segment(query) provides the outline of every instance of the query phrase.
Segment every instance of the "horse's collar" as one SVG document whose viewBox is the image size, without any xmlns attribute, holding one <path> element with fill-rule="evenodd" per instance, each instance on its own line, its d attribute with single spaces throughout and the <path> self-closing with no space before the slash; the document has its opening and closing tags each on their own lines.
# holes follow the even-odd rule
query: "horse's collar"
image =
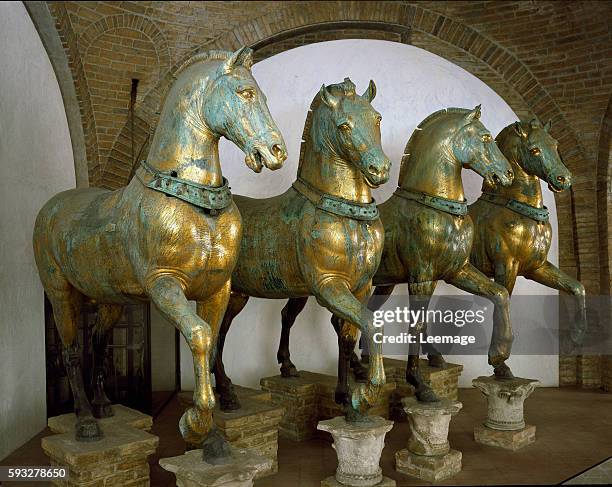
<svg viewBox="0 0 612 487">
<path fill-rule="evenodd" d="M 523 216 L 527 217 L 540 223 L 547 223 L 549 220 L 549 212 L 546 206 L 540 208 L 512 199 L 506 198 L 495 193 L 483 192 L 480 198 L 481 199 L 497 205 L 502 206 Z"/>
<path fill-rule="evenodd" d="M 342 198 L 322 192 L 300 178 L 298 178 L 292 185 L 293 188 L 314 204 L 316 208 L 337 215 L 357 220 L 362 220 L 371 221 L 379 218 L 379 212 L 374 199 L 369 203 L 360 203 Z"/>
<path fill-rule="evenodd" d="M 232 203 L 232 197 L 227 178 L 223 178 L 223 185 L 219 187 L 212 187 L 176 177 L 152 168 L 144 159 L 141 163 L 141 167 L 154 177 L 149 182 L 145 182 L 138 175 L 138 179 L 147 187 L 175 197 L 201 208 L 211 210 L 211 214 L 215 214 L 219 210 L 226 208 Z"/>
<path fill-rule="evenodd" d="M 412 190 L 406 188 L 398 187 L 394 194 L 402 198 L 415 201 L 421 204 L 429 207 L 438 210 L 457 216 L 464 217 L 467 213 L 467 201 L 465 200 L 461 201 L 449 199 L 438 196 L 431 195 L 426 193 Z"/>
</svg>

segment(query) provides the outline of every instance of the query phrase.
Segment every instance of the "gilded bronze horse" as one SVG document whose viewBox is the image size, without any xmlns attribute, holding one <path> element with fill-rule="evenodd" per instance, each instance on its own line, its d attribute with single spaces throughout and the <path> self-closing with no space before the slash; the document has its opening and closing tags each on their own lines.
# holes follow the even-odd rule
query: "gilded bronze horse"
<svg viewBox="0 0 612 487">
<path fill-rule="evenodd" d="M 222 409 L 239 408 L 231 383 L 224 370 L 222 360 L 224 338 L 234 317 L 242 310 L 250 296 L 275 299 L 314 296 L 320 304 L 350 322 L 367 337 L 373 351 L 367 384 L 358 384 L 350 398 L 346 395 L 347 417 L 354 421 L 374 401 L 385 379 L 380 346 L 373 342 L 373 313 L 366 307 L 371 288 L 371 280 L 378 266 L 383 246 L 383 230 L 370 189 L 385 183 L 389 179 L 390 162 L 382 150 L 380 136 L 380 114 L 370 105 L 376 93 L 373 81 L 362 96 L 355 93 L 355 86 L 348 78 L 342 83 L 322 87 L 311 104 L 304 128 L 297 179 L 285 193 L 272 198 L 256 199 L 236 196 L 235 201 L 244 219 L 244 230 L 238 262 L 232 277 L 232 295 L 220 333 L 215 371 L 216 385 Z"/>
<path fill-rule="evenodd" d="M 492 186 L 499 184 L 507 186 L 512 182 L 513 173 L 509 164 L 496 145 L 489 131 L 480 121 L 480 105 L 473 110 L 450 108 L 437 111 L 422 121 L 412 135 L 405 149 L 400 172 L 398 188 L 390 199 L 378 206 L 385 231 L 385 241 L 382 260 L 372 282 L 377 286 L 369 303 L 370 310 L 380 307 L 392 292 L 396 284 L 407 283 L 410 297 L 410 308 L 427 309 L 438 280 L 443 280 L 465 291 L 488 298 L 495 303 L 493 338 L 489 352 L 489 363 L 494 366 L 496 377 L 507 377 L 512 374 L 504 362 L 507 357 L 507 344 L 499 339 L 511 328 L 508 293 L 503 287 L 492 282 L 469 262 L 474 230 L 472 221 L 467 212 L 461 173 L 462 168 L 469 168 L 477 172 Z M 339 336 L 340 348 L 338 368 L 340 382 L 347 383 L 349 364 L 359 373 L 360 363 L 354 352 L 356 333 L 350 331 L 340 318 L 333 316 L 332 322 Z M 420 343 L 409 345 L 406 380 L 415 387 L 417 399 L 428 402 L 439 400 L 434 392 L 424 383 L 419 370 Z M 288 340 L 289 330 L 304 303 L 292 299 L 283 310 L 283 330 L 278 357 L 289 357 Z M 444 361 L 432 346 L 430 350 L 430 364 L 441 367 Z M 426 323 L 420 323 L 411 330 L 417 336 L 426 330 Z"/>
<path fill-rule="evenodd" d="M 581 344 L 587 326 L 585 289 L 581 283 L 559 269 L 547 260 L 552 238 L 551 226 L 548 220 L 548 210 L 544 207 L 539 179 L 545 181 L 554 193 L 568 189 L 571 185 L 571 173 L 563 163 L 557 150 L 558 142 L 549 134 L 550 122 L 543 126 L 535 119 L 530 122 L 516 122 L 503 129 L 496 138 L 497 144 L 512 166 L 515 176 L 513 184 L 505 188 L 493 187 L 485 181 L 482 196 L 468 208 L 476 229 L 470 260 L 478 268 L 512 293 L 518 275 L 523 276 L 544 285 L 570 293 L 573 298 L 576 313 L 570 323 L 570 338 L 576 345 Z M 510 334 L 503 339 L 512 340 Z"/>
<path fill-rule="evenodd" d="M 54 196 L 40 211 L 34 229 L 34 250 L 41 280 L 52 306 L 56 324 L 63 343 L 63 355 L 75 401 L 77 439 L 87 441 L 100 440 L 102 433 L 95 418 L 114 414 L 103 388 L 102 359 L 109 332 L 122 313 L 122 305 L 149 299 L 183 335 L 192 351 L 196 381 L 194 404 L 180 419 L 180 430 L 187 442 L 203 445 L 205 452 L 219 452 L 219 436 L 212 428 L 212 411 L 215 401 L 211 384 L 209 361 L 215 346 L 219 326 L 229 299 L 231 273 L 236 262 L 242 230 L 240 213 L 232 201 L 227 182 L 222 176 L 218 152 L 219 137 L 225 136 L 245 152 L 247 165 L 258 173 L 264 165 L 271 169 L 280 168 L 286 156 L 284 141 L 267 107 L 264 96 L 251 74 L 252 50 L 243 48 L 236 52 L 212 51 L 195 56 L 181 67 L 165 101 L 149 154 L 127 186 L 114 191 L 92 188 L 70 190 Z M 77 319 L 81 305 L 86 298 L 99 303 L 94 342 L 97 353 L 95 395 L 91 405 L 84 391 L 77 331 Z M 193 311 L 188 300 L 198 301 L 198 313 Z"/>
</svg>

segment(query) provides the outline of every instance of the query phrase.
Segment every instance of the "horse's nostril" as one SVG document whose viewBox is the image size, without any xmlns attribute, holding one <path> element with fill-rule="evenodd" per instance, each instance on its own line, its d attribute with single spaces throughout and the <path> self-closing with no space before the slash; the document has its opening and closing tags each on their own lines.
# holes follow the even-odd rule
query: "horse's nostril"
<svg viewBox="0 0 612 487">
<path fill-rule="evenodd" d="M 278 159 L 280 159 L 282 158 L 284 154 L 284 150 L 283 149 L 279 144 L 276 144 L 272 146 L 272 152 L 274 156 Z"/>
<path fill-rule="evenodd" d="M 567 179 L 563 176 L 557 176 L 557 178 L 556 178 L 559 183 L 564 184 L 566 180 Z"/>
</svg>

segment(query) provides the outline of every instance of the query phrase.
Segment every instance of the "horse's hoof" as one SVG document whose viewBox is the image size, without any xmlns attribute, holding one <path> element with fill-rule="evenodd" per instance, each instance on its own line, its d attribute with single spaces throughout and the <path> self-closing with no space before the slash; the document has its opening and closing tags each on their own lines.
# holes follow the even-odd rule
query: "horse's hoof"
<svg viewBox="0 0 612 487">
<path fill-rule="evenodd" d="M 88 442 L 92 442 L 101 440 L 103 438 L 103 434 L 97 422 L 94 418 L 89 417 L 77 420 L 75 431 L 75 436 L 77 441 Z"/>
<path fill-rule="evenodd" d="M 415 390 L 415 395 L 418 401 L 428 403 L 439 402 L 440 400 L 439 398 L 431 388 L 425 385 L 422 385 Z"/>
<path fill-rule="evenodd" d="M 496 379 L 499 380 L 510 380 L 515 378 L 511 370 L 505 363 L 502 363 L 494 367 L 494 374 Z"/>
<path fill-rule="evenodd" d="M 286 366 L 282 365 L 280 369 L 281 373 L 281 377 L 286 378 L 291 378 L 298 377 L 300 376 L 298 371 L 296 367 L 292 364 Z"/>
<path fill-rule="evenodd" d="M 206 463 L 217 465 L 228 463 L 232 460 L 232 447 L 218 431 L 214 426 L 201 445 L 203 453 L 203 458 Z"/>
<path fill-rule="evenodd" d="M 234 411 L 241 409 L 241 405 L 238 397 L 236 393 L 232 389 L 232 391 L 225 393 L 219 393 L 219 404 L 221 411 L 226 412 Z"/>
<path fill-rule="evenodd" d="M 432 354 L 428 355 L 428 362 L 429 366 L 436 368 L 445 368 L 446 366 L 446 362 L 443 356 L 439 354 Z"/>
<path fill-rule="evenodd" d="M 362 423 L 360 424 L 371 422 L 372 418 L 366 414 L 359 411 L 350 405 L 346 407 L 345 416 L 345 420 L 349 423 Z"/>
<path fill-rule="evenodd" d="M 105 403 L 91 403 L 92 408 L 93 416 L 98 419 L 111 417 L 114 416 L 114 413 L 111 402 L 107 402 Z"/>
</svg>

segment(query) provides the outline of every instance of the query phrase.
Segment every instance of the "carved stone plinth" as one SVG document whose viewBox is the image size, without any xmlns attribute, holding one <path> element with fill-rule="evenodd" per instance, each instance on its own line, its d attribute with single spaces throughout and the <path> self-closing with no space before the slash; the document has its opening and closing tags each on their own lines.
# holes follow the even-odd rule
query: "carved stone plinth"
<svg viewBox="0 0 612 487">
<path fill-rule="evenodd" d="M 233 446 L 240 449 L 249 449 L 256 453 L 270 457 L 272 461 L 270 470 L 258 472 L 255 478 L 271 475 L 278 471 L 277 455 L 278 451 L 278 428 L 284 412 L 283 408 L 272 403 L 270 399 L 270 393 L 235 385 L 234 389 L 238 396 L 242 407 L 238 410 L 223 413 L 220 409 L 218 400 L 213 417 L 218 430 L 225 439 Z M 179 400 L 185 409 L 192 406 L 192 392 L 181 392 Z"/>
<path fill-rule="evenodd" d="M 401 400 L 410 423 L 411 435 L 408 441 L 408 448 L 396 452 L 396 470 L 402 473 L 416 477 L 431 482 L 444 480 L 458 473 L 461 469 L 461 452 L 449 449 L 448 434 L 451 417 L 459 412 L 463 404 L 455 400 L 443 399 L 439 402 L 429 403 L 420 402 L 415 398 L 411 397 Z"/>
<path fill-rule="evenodd" d="M 120 404 L 116 404 L 112 406 L 114 415 L 110 417 L 97 420 L 103 431 L 106 426 L 121 425 L 128 426 L 147 431 L 151 430 L 152 424 L 152 417 L 143 413 Z M 61 433 L 74 432 L 76 423 L 76 415 L 72 413 L 62 415 L 53 417 L 48 419 L 48 426 L 53 433 Z"/>
<path fill-rule="evenodd" d="M 51 466 L 60 466 L 67 467 L 69 471 L 69 479 L 54 482 L 54 485 L 81 487 L 104 485 L 115 485 L 145 487 L 150 485 L 149 467 L 147 457 L 154 453 L 159 441 L 158 437 L 140 429 L 120 424 L 103 424 L 101 428 L 105 436 L 99 441 L 91 442 L 79 442 L 75 439 L 74 428 L 66 433 L 58 434 L 43 438 L 41 444 L 45 453 L 50 459 Z"/>
<path fill-rule="evenodd" d="M 272 461 L 269 457 L 257 454 L 249 450 L 234 448 L 231 459 L 221 465 L 214 465 L 203 461 L 202 450 L 191 450 L 180 456 L 160 459 L 159 463 L 162 468 L 175 474 L 177 487 L 251 487 L 255 476 L 259 473 L 270 470 Z"/>
<path fill-rule="evenodd" d="M 444 368 L 429 367 L 427 360 L 420 359 L 420 368 L 423 379 L 441 399 L 445 399 L 458 400 L 458 381 L 463 369 L 463 365 L 450 363 L 446 363 Z M 390 400 L 390 413 L 389 417 L 395 421 L 403 422 L 407 420 L 405 412 L 401 403 L 401 399 L 414 396 L 414 388 L 405 382 L 406 365 L 406 361 L 388 358 L 384 358 L 384 364 L 387 382 L 395 382 L 397 387 Z"/>
<path fill-rule="evenodd" d="M 462 465 L 462 452 L 452 449 L 447 453 L 443 455 L 431 456 L 417 455 L 405 449 L 399 451 L 395 453 L 396 471 L 430 482 L 437 482 L 452 477 L 461 471 Z"/>
<path fill-rule="evenodd" d="M 279 427 L 279 435 L 297 441 L 302 441 L 317 436 L 317 423 L 322 420 L 329 419 L 343 414 L 343 409 L 335 403 L 335 393 L 337 378 L 333 376 L 305 371 L 300 371 L 300 377 L 284 378 L 280 375 L 261 379 L 260 383 L 263 390 L 269 392 L 274 403 L 284 408 L 285 413 Z M 379 399 L 367 413 L 372 416 L 388 417 L 390 400 L 395 388 L 395 383 L 389 382 L 383 386 Z"/>
<path fill-rule="evenodd" d="M 483 425 L 476 425 L 474 432 L 474 437 L 477 442 L 488 445 L 495 446 L 511 450 L 517 450 L 535 441 L 535 426 L 525 424 L 524 417 L 524 402 L 531 394 L 539 384 L 538 380 L 518 378 L 510 380 L 497 380 L 494 376 L 488 377 L 481 376 L 472 381 L 473 386 L 479 389 L 486 397 L 488 406 L 486 419 Z"/>
<path fill-rule="evenodd" d="M 392 429 L 393 422 L 380 417 L 373 416 L 367 422 L 353 423 L 348 423 L 343 416 L 319 422 L 317 428 L 332 435 L 334 441 L 333 448 L 337 451 L 338 465 L 334 479 L 341 485 L 353 487 L 369 487 L 381 485 L 395 486 L 395 482 L 390 479 L 383 479 L 380 459 L 386 433 Z M 329 479 L 325 479 L 321 485 L 335 485 Z"/>
</svg>

